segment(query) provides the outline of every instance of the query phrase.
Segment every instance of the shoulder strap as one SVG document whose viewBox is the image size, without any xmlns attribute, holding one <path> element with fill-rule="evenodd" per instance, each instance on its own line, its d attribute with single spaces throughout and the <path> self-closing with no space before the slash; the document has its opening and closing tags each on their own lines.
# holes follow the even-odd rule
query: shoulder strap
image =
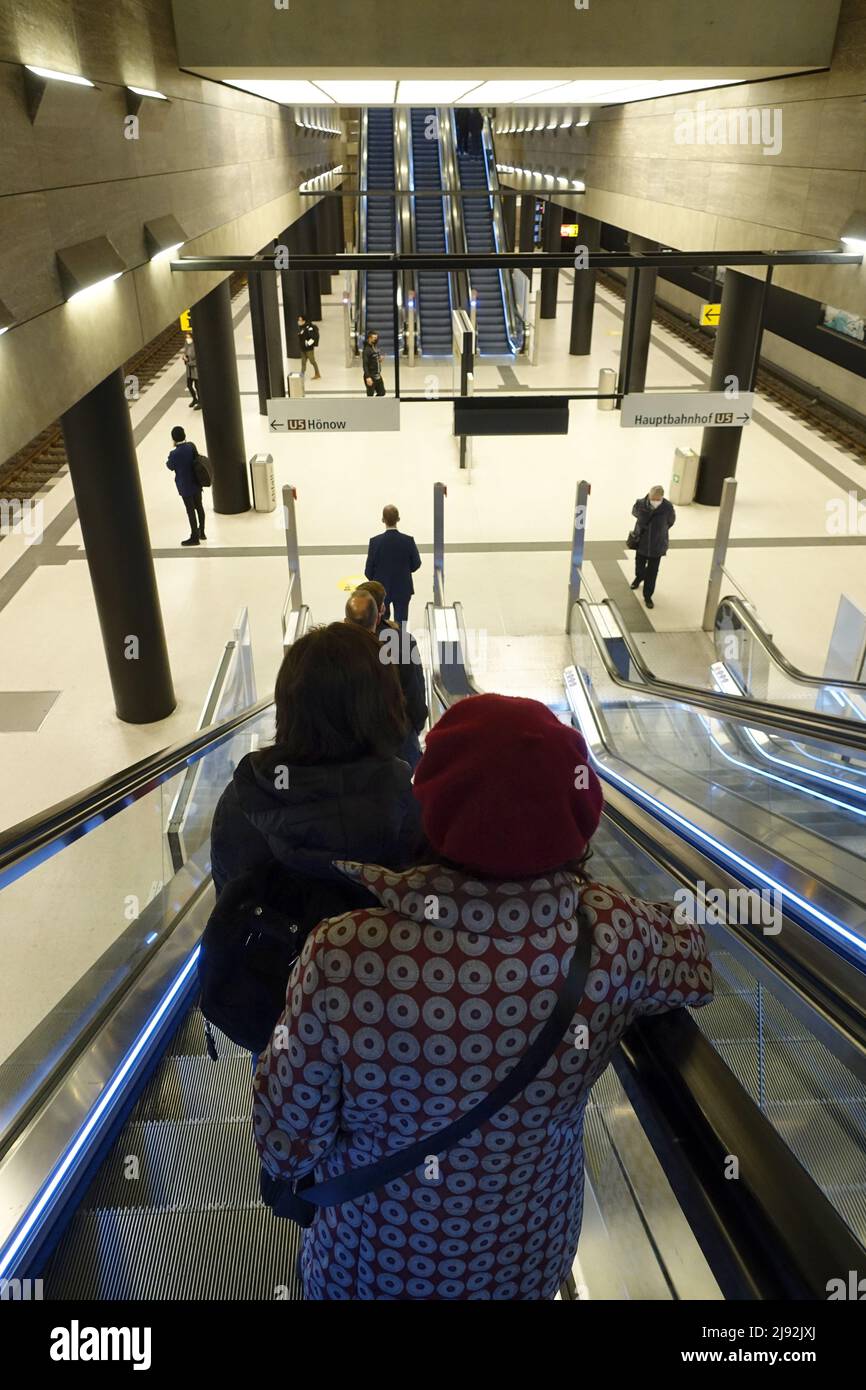
<svg viewBox="0 0 866 1390">
<path fill-rule="evenodd" d="M 537 1036 L 505 1079 L 489 1093 L 487 1097 L 448 1126 L 407 1147 L 376 1161 L 311 1187 L 300 1187 L 298 1193 L 305 1201 L 320 1207 L 329 1207 L 360 1197 L 407 1173 L 431 1155 L 440 1155 L 478 1128 L 512 1100 L 535 1078 L 560 1044 L 582 996 L 589 970 L 594 931 L 583 910 L 578 908 L 579 932 L 567 978 L 550 1015 Z"/>
</svg>

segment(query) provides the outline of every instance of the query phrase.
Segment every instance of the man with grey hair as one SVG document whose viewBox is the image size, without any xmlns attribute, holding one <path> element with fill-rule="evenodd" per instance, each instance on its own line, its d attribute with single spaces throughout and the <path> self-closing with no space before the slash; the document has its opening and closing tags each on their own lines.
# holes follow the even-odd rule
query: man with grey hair
<svg viewBox="0 0 866 1390">
<path fill-rule="evenodd" d="M 636 552 L 636 562 L 635 577 L 630 586 L 634 591 L 643 583 L 644 603 L 649 610 L 654 607 L 653 599 L 661 558 L 667 553 L 670 528 L 675 524 L 676 514 L 674 507 L 664 496 L 664 488 L 660 485 L 654 485 L 645 497 L 637 499 L 632 509 L 632 514 L 637 523 L 630 536 L 629 540 Z"/>
</svg>

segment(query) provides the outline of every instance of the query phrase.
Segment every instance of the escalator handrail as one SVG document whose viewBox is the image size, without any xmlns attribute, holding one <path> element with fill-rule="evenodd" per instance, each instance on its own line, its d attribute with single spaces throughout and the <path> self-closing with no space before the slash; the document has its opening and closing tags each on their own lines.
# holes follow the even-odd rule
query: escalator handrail
<svg viewBox="0 0 866 1390">
<path fill-rule="evenodd" d="M 485 117 L 482 129 L 482 143 L 487 182 L 491 193 L 491 213 L 496 253 L 506 251 L 505 228 L 492 127 L 490 117 Z M 510 270 L 501 270 L 499 274 L 506 320 L 506 330 L 514 354 L 521 352 L 525 341 L 525 324 L 517 309 Z"/>
<path fill-rule="evenodd" d="M 368 124 L 369 108 L 363 107 L 361 114 L 360 144 L 359 157 L 359 187 L 361 191 L 359 202 L 358 225 L 358 252 L 367 254 L 368 166 Z M 357 353 L 366 331 L 366 315 L 367 281 L 366 273 L 360 272 L 358 276 L 358 293 L 357 306 L 358 314 L 355 331 L 355 349 Z"/>
<path fill-rule="evenodd" d="M 771 662 L 793 682 L 814 689 L 836 688 L 866 695 L 866 681 L 846 680 L 812 675 L 803 671 L 788 660 L 762 626 L 750 606 L 734 595 L 726 595 L 719 600 L 716 616 L 716 623 L 724 606 L 732 609 L 742 624 L 763 649 Z"/>
<path fill-rule="evenodd" d="M 579 610 L 587 631 L 612 683 L 630 692 L 696 708 L 716 717 L 791 735 L 796 738 L 834 743 L 866 751 L 866 728 L 848 720 L 767 702 L 756 702 L 747 697 L 731 696 L 656 678 L 639 656 L 615 604 L 607 598 L 601 602 L 612 614 L 635 666 L 643 675 L 639 682 L 621 675 L 607 649 L 592 612 L 592 605 L 583 599 L 577 599 L 573 608 Z"/>
<path fill-rule="evenodd" d="M 698 1194 L 702 1217 L 711 1224 L 715 1245 L 726 1253 L 725 1263 L 736 1270 L 735 1278 L 753 1289 L 744 1296 L 760 1299 L 827 1299 L 828 1281 L 862 1266 L 866 1252 L 850 1228 L 687 1013 L 681 1011 L 635 1023 L 622 1039 L 615 1067 L 622 1081 L 625 1067 L 641 1091 L 626 1087 L 637 1114 L 652 1112 L 651 1136 L 661 1134 L 668 1175 L 676 1190 L 679 1164 L 691 1171 L 690 1194 Z M 731 1156 L 738 1158 L 738 1176 L 732 1181 L 724 1173 Z M 725 1297 L 743 1297 L 730 1289 Z"/>
<path fill-rule="evenodd" d="M 232 717 L 202 730 L 193 737 L 161 750 L 113 774 L 90 787 L 11 827 L 0 835 L 0 890 L 41 861 L 86 834 L 181 771 L 191 763 L 227 741 L 273 707 L 273 696 L 268 696 Z"/>
</svg>

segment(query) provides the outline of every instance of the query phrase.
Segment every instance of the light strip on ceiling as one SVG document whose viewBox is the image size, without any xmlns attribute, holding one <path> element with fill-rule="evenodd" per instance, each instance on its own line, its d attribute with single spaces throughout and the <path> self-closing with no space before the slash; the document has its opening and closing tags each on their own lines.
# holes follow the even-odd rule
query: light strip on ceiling
<svg viewBox="0 0 866 1390">
<path fill-rule="evenodd" d="M 44 79 L 56 80 L 77 85 L 83 85 L 92 88 L 95 84 L 83 76 L 65 73 L 29 64 L 24 64 L 28 71 Z"/>
<path fill-rule="evenodd" d="M 392 105 L 395 99 L 396 82 L 392 80 L 334 80 L 324 78 L 316 80 L 316 86 L 327 94 L 328 98 L 345 105 Z"/>
<path fill-rule="evenodd" d="M 563 85 L 561 81 L 552 82 L 539 79 L 518 81 L 494 80 L 485 82 L 471 93 L 471 104 L 487 105 L 515 102 L 548 92 Z M 464 101 L 470 101 L 468 96 Z M 557 100 L 554 96 L 550 100 Z"/>
<path fill-rule="evenodd" d="M 311 82 L 300 80 L 250 79 L 225 79 L 226 84 L 264 98 L 286 105 L 303 104 L 313 105 L 325 103 L 333 104 L 331 99 Z"/>
<path fill-rule="evenodd" d="M 398 84 L 396 104 L 422 106 L 451 105 L 479 86 L 479 79 L 465 80 L 401 80 Z"/>
</svg>

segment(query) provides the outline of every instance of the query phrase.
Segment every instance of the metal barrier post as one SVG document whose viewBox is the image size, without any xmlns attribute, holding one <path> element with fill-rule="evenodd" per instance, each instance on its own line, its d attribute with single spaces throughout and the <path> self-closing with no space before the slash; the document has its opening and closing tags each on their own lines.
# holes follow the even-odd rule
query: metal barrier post
<svg viewBox="0 0 866 1390">
<path fill-rule="evenodd" d="M 445 602 L 444 563 L 444 504 L 447 493 L 447 485 L 437 482 L 434 486 L 433 568 L 433 593 L 434 603 L 438 606 L 443 606 Z"/>
<path fill-rule="evenodd" d="M 282 491 L 285 530 L 288 565 L 290 577 L 291 609 L 296 610 L 302 606 L 301 583 L 296 510 L 295 505 L 297 497 L 296 489 L 290 485 L 284 485 Z"/>
<path fill-rule="evenodd" d="M 581 576 L 584 557 L 586 529 L 587 504 L 591 486 L 587 480 L 581 480 L 577 485 L 573 524 L 573 530 L 566 619 L 566 633 L 571 633 L 571 620 L 573 605 L 580 596 Z"/>
<path fill-rule="evenodd" d="M 709 576 L 706 601 L 702 624 L 703 630 L 709 632 L 714 630 L 715 616 L 721 594 L 721 588 L 736 496 L 737 481 L 735 477 L 729 477 L 724 480 L 720 502 L 717 528 Z"/>
</svg>

